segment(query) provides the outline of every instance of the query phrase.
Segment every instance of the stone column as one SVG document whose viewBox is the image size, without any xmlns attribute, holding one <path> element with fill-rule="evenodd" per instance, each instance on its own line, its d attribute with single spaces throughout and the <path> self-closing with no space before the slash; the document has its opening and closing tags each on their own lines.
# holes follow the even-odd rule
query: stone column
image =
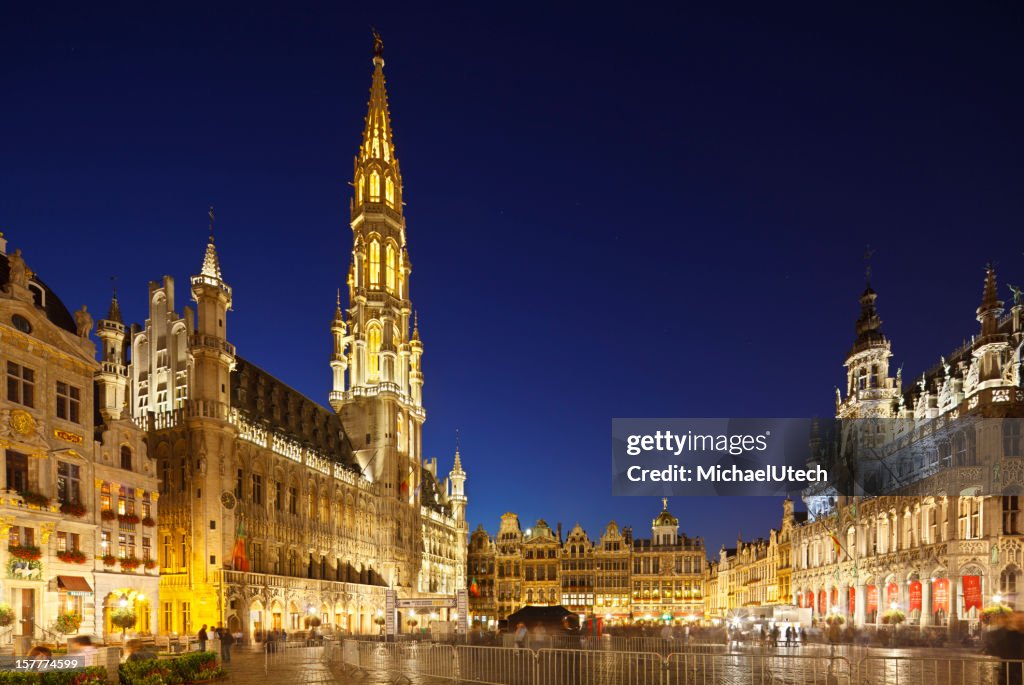
<svg viewBox="0 0 1024 685">
<path fill-rule="evenodd" d="M 842 586 L 844 587 L 837 588 L 839 604 L 839 613 L 845 617 L 849 614 L 849 586 Z"/>
<path fill-rule="evenodd" d="M 949 618 L 949 633 L 954 634 L 957 629 L 957 625 L 959 621 L 958 599 L 961 592 L 959 576 L 949 575 L 949 610 L 948 614 Z"/>
<path fill-rule="evenodd" d="M 864 626 L 866 615 L 866 586 L 862 583 L 856 583 L 855 588 L 854 625 L 858 627 Z"/>
<path fill-rule="evenodd" d="M 921 626 L 928 626 L 932 624 L 931 590 L 931 580 L 926 578 L 921 580 L 922 586 L 922 595 Z"/>
</svg>

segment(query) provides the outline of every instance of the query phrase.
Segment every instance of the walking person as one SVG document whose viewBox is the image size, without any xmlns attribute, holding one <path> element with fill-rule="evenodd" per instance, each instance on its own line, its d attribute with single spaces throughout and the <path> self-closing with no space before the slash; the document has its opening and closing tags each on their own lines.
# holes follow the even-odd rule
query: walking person
<svg viewBox="0 0 1024 685">
<path fill-rule="evenodd" d="M 198 632 L 199 648 L 200 652 L 206 651 L 206 645 L 208 638 L 207 629 L 207 625 L 205 623 Z"/>
<path fill-rule="evenodd" d="M 528 631 L 525 623 L 520 622 L 517 626 L 517 629 L 515 635 L 515 643 L 517 649 L 522 649 L 526 642 Z"/>
<path fill-rule="evenodd" d="M 231 646 L 234 642 L 234 638 L 228 629 L 218 626 L 217 631 L 220 641 L 221 658 L 223 663 L 230 663 L 231 659 Z"/>
</svg>

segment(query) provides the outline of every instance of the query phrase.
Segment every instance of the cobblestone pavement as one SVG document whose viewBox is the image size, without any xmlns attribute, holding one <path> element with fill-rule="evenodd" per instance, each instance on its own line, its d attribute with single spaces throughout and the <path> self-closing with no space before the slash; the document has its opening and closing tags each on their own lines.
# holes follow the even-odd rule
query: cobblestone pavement
<svg viewBox="0 0 1024 685">
<path fill-rule="evenodd" d="M 311 654 L 289 654 L 285 657 L 279 656 L 269 657 L 262 651 L 249 648 L 241 648 L 233 652 L 231 663 L 224 665 L 229 673 L 228 682 L 237 685 L 346 685 L 350 683 L 360 685 L 374 685 L 391 684 L 397 681 L 414 685 L 452 685 L 452 681 L 411 675 L 398 679 L 398 672 L 373 671 L 362 674 L 354 674 L 343 667 L 340 662 L 327 663 L 324 659 L 312 658 Z"/>
</svg>

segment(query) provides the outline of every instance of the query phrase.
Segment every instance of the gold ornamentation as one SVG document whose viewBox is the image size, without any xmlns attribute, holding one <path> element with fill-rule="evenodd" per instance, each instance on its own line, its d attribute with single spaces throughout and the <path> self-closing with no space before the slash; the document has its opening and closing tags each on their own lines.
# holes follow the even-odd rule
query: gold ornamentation
<svg viewBox="0 0 1024 685">
<path fill-rule="evenodd" d="M 63 441 L 75 444 L 82 444 L 84 441 L 84 437 L 80 435 L 59 429 L 53 429 L 54 436 Z"/>
<path fill-rule="evenodd" d="M 47 544 L 56 527 L 56 523 L 41 523 L 41 540 L 44 545 Z"/>
<path fill-rule="evenodd" d="M 29 435 L 35 431 L 36 423 L 34 418 L 26 411 L 20 409 L 16 409 L 11 412 L 10 421 L 10 426 L 13 431 L 20 435 Z"/>
<path fill-rule="evenodd" d="M 144 491 L 145 492 L 143 488 L 136 488 L 135 493 L 137 498 L 142 499 L 144 495 Z"/>
<path fill-rule="evenodd" d="M 101 488 L 104 484 L 104 480 L 96 478 L 94 482 L 96 488 Z"/>
</svg>

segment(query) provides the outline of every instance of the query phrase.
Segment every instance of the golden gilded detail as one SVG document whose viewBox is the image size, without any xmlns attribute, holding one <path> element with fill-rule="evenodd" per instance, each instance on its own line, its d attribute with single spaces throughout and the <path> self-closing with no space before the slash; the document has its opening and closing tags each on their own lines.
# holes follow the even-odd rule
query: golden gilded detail
<svg viewBox="0 0 1024 685">
<path fill-rule="evenodd" d="M 16 409 L 11 412 L 10 419 L 10 427 L 16 434 L 23 435 L 29 435 L 35 431 L 36 427 L 36 421 L 26 410 Z"/>
</svg>

